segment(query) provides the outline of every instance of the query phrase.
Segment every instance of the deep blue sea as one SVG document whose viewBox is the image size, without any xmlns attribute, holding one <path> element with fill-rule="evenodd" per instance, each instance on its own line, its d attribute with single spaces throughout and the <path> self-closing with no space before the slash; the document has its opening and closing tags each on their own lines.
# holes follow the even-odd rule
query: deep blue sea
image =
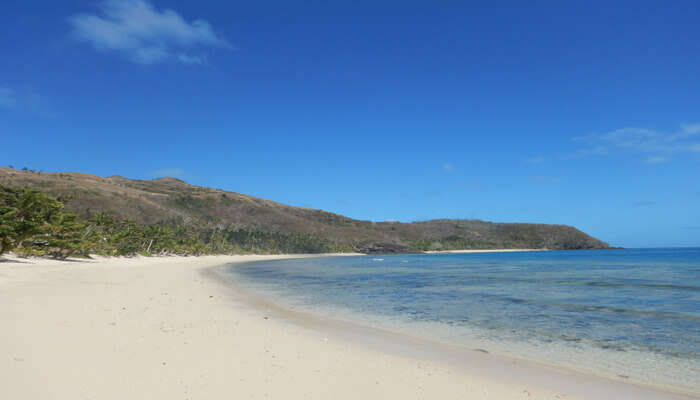
<svg viewBox="0 0 700 400">
<path fill-rule="evenodd" d="M 633 249 L 628 250 L 442 254 L 309 258 L 248 263 L 229 268 L 227 273 L 246 289 L 286 307 L 460 345 L 531 360 L 687 391 L 700 392 L 700 249 Z"/>
</svg>

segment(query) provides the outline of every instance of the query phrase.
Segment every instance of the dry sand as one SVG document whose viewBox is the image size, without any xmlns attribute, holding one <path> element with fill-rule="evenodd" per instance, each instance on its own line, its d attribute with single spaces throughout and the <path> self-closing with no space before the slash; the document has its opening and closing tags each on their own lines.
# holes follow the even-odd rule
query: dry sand
<svg viewBox="0 0 700 400">
<path fill-rule="evenodd" d="M 69 399 L 209 399 L 636 399 L 687 398 L 619 382 L 498 357 L 476 351 L 430 345 L 418 339 L 287 312 L 250 298 L 213 276 L 212 267 L 226 263 L 268 259 L 276 256 L 214 256 L 206 257 L 130 258 L 98 259 L 86 262 L 61 262 L 42 260 L 16 260 L 0 263 L 0 399 Z"/>
</svg>

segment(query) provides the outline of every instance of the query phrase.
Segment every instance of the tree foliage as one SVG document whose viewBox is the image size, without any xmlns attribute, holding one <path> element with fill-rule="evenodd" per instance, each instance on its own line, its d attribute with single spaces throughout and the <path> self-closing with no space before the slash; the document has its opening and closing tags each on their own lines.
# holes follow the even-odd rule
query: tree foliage
<svg viewBox="0 0 700 400">
<path fill-rule="evenodd" d="M 147 225 L 142 225 L 130 220 L 117 218 L 105 213 L 93 213 L 83 220 L 72 214 L 63 212 L 63 203 L 36 190 L 23 188 L 9 188 L 0 186 L 0 253 L 13 250 L 21 255 L 47 256 L 62 259 L 72 256 L 85 256 L 91 254 L 115 256 L 140 254 L 147 255 L 164 255 L 169 254 L 188 255 L 247 253 L 318 253 L 351 251 L 351 247 L 309 234 L 272 232 L 240 227 L 205 227 L 187 224 L 182 221 L 163 222 Z"/>
<path fill-rule="evenodd" d="M 70 219 L 69 215 L 62 212 L 63 205 L 59 201 L 36 190 L 23 188 L 19 189 L 0 187 L 0 254 L 16 248 L 31 247 L 35 242 L 48 245 L 57 236 L 52 236 L 52 232 L 59 235 L 60 227 Z"/>
</svg>

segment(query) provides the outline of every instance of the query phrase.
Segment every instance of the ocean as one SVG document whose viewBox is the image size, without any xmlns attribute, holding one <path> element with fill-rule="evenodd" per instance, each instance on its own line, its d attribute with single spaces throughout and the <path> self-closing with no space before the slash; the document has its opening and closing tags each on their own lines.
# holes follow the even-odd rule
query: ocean
<svg viewBox="0 0 700 400">
<path fill-rule="evenodd" d="M 228 267 L 224 273 L 246 291 L 287 308 L 494 353 L 686 392 L 700 393 L 700 249 L 645 249 L 492 253 L 396 255 L 310 258 L 254 262 Z"/>
</svg>

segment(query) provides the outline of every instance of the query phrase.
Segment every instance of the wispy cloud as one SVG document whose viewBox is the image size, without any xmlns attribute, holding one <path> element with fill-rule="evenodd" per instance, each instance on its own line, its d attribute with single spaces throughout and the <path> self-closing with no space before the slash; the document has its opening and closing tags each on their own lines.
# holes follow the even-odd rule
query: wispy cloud
<svg viewBox="0 0 700 400">
<path fill-rule="evenodd" d="M 184 176 L 185 172 L 183 169 L 179 168 L 165 168 L 153 171 L 150 175 L 155 178 L 166 177 L 180 177 Z"/>
<path fill-rule="evenodd" d="M 0 108 L 13 108 L 17 103 L 16 95 L 13 89 L 4 87 L 0 87 Z"/>
<path fill-rule="evenodd" d="M 189 22 L 171 9 L 159 10 L 145 0 L 106 0 L 100 4 L 98 14 L 81 14 L 73 16 L 69 19 L 75 37 L 90 44 L 99 51 L 112 51 L 120 53 L 137 63 L 144 64 L 153 64 L 170 60 L 188 64 L 202 64 L 206 62 L 206 55 L 202 53 L 203 48 L 231 48 L 230 44 L 221 36 L 215 33 L 209 22 L 199 19 Z"/>
<path fill-rule="evenodd" d="M 662 156 L 656 155 L 658 156 L 650 156 L 645 159 L 645 163 L 650 164 L 662 164 L 671 161 L 671 158 L 670 158 L 666 156 Z"/>
<path fill-rule="evenodd" d="M 203 65 L 207 63 L 207 56 L 205 55 L 193 56 L 182 53 L 178 55 L 178 61 L 185 64 L 190 64 Z"/>
<path fill-rule="evenodd" d="M 454 171 L 455 169 L 455 168 L 452 164 L 448 163 L 443 163 L 442 168 L 444 171 L 450 173 Z"/>
<path fill-rule="evenodd" d="M 647 154 L 644 161 L 650 164 L 661 164 L 671 161 L 676 154 L 694 152 L 700 152 L 700 124 L 684 124 L 674 132 L 665 132 L 652 129 L 628 127 L 601 134 L 593 134 L 573 139 L 586 145 L 578 151 L 574 157 L 582 157 L 608 155 L 620 152 Z"/>
<path fill-rule="evenodd" d="M 0 86 L 0 109 L 11 110 L 15 112 L 29 113 L 34 115 L 49 116 L 55 115 L 47 98 L 31 89 L 23 88 L 18 89 L 14 88 Z"/>
</svg>

